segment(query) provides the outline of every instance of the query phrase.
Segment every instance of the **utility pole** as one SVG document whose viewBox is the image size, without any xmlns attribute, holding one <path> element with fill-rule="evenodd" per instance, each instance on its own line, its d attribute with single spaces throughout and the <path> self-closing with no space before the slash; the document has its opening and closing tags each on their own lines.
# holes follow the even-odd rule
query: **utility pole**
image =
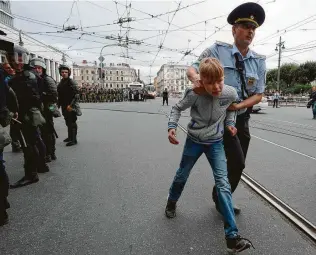
<svg viewBox="0 0 316 255">
<path fill-rule="evenodd" d="M 279 52 L 278 65 L 277 83 L 277 90 L 280 91 L 280 72 L 281 62 L 281 58 L 282 50 L 285 49 L 284 42 L 284 40 L 282 43 L 282 39 L 280 35 L 280 39 L 278 44 L 276 44 L 276 49 L 274 50 Z"/>
<path fill-rule="evenodd" d="M 66 62 L 65 53 L 64 55 L 63 53 L 62 59 L 61 59 L 64 65 Z"/>
</svg>

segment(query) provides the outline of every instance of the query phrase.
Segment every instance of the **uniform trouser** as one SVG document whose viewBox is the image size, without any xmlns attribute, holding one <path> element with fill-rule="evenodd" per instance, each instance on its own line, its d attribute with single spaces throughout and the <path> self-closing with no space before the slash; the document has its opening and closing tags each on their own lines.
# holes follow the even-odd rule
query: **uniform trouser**
<svg viewBox="0 0 316 255">
<path fill-rule="evenodd" d="M 167 105 L 168 105 L 168 98 L 167 97 L 163 97 L 163 106 L 166 101 Z"/>
<path fill-rule="evenodd" d="M 229 132 L 225 130 L 224 137 L 224 144 L 225 152 L 227 160 L 228 176 L 229 182 L 231 186 L 231 192 L 233 193 L 236 189 L 241 178 L 242 173 L 245 167 L 245 162 L 251 136 L 250 137 L 249 126 L 250 113 L 245 113 L 237 116 L 236 122 L 237 135 L 232 137 Z M 213 199 L 217 204 L 218 199 L 216 190 L 214 185 L 213 192 Z"/>
<path fill-rule="evenodd" d="M 64 115 L 65 121 L 68 131 L 68 138 L 72 141 L 77 141 L 77 129 L 78 129 L 76 121 L 77 121 L 77 116 L 75 112 L 65 112 Z"/>
<path fill-rule="evenodd" d="M 4 220 L 6 216 L 6 209 L 10 208 L 9 207 L 9 204 L 7 200 L 9 188 L 9 179 L 5 169 L 5 162 L 3 158 L 3 151 L 1 148 L 0 153 L 0 222 Z"/>
<path fill-rule="evenodd" d="M 194 142 L 189 138 L 187 137 L 183 152 L 181 162 L 169 191 L 169 195 L 168 199 L 174 201 L 178 201 L 179 197 L 180 197 L 191 171 L 196 162 L 203 153 L 205 154 L 210 164 L 212 169 L 218 196 L 220 210 L 224 218 L 224 228 L 226 237 L 230 238 L 238 234 L 238 230 L 236 225 L 232 202 L 231 191 L 227 175 L 227 165 L 222 141 L 208 145 L 198 144 Z"/>
<path fill-rule="evenodd" d="M 50 114 L 45 114 L 45 118 L 46 122 L 41 128 L 41 130 L 42 138 L 46 147 L 46 155 L 51 155 L 55 154 L 56 147 L 55 149 L 56 142 L 56 138 L 54 132 L 54 127 L 53 116 Z"/>
<path fill-rule="evenodd" d="M 11 143 L 12 147 L 12 148 L 17 149 L 21 147 L 19 140 L 20 135 L 19 131 L 20 133 L 20 125 L 17 123 L 12 123 L 10 126 L 10 134 L 12 141 Z"/>
<path fill-rule="evenodd" d="M 31 126 L 29 125 L 23 124 L 22 127 L 22 133 L 24 137 L 26 145 L 27 146 L 24 146 L 22 140 L 21 142 L 23 150 L 24 158 L 24 163 L 25 177 L 30 179 L 36 176 L 37 176 L 37 172 L 38 168 L 43 167 L 45 164 L 46 148 L 44 143 L 41 137 L 40 131 L 38 127 Z"/>
</svg>

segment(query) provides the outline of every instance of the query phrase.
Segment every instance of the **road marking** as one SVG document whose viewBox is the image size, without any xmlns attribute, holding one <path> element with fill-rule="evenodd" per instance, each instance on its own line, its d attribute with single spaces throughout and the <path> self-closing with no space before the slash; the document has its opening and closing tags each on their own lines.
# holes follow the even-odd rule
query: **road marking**
<svg viewBox="0 0 316 255">
<path fill-rule="evenodd" d="M 270 118 L 266 118 L 262 119 L 259 119 L 259 121 L 264 121 L 265 119 L 269 120 L 273 120 L 274 121 L 287 123 L 292 124 L 296 124 L 296 125 L 305 127 L 314 128 L 316 129 L 316 126 L 302 124 L 294 122 L 281 120 Z"/>
<path fill-rule="evenodd" d="M 278 144 L 265 139 L 259 137 L 254 135 L 251 135 L 251 137 L 253 137 L 263 141 L 271 144 L 284 149 L 298 154 L 300 155 L 316 161 L 316 158 L 306 154 L 300 152 L 289 148 Z"/>
</svg>

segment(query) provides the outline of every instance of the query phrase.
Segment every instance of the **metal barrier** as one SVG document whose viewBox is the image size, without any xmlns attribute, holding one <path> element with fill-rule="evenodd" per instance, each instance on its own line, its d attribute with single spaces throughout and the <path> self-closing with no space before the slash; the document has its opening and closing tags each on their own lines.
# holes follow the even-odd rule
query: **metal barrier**
<svg viewBox="0 0 316 255">
<path fill-rule="evenodd" d="M 286 107 L 306 107 L 308 100 L 307 98 L 296 98 L 292 97 L 292 98 L 283 99 L 279 99 L 279 103 L 278 101 L 279 106 Z M 269 100 L 268 103 L 269 106 L 273 106 L 273 100 Z"/>
</svg>

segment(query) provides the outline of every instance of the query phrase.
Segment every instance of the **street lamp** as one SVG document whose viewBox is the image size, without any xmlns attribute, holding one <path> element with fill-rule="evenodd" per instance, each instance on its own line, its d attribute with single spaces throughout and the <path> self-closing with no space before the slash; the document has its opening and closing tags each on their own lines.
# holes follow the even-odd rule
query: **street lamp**
<svg viewBox="0 0 316 255">
<path fill-rule="evenodd" d="M 102 88 L 104 88 L 104 78 L 102 77 L 103 61 L 105 60 L 103 56 L 102 57 L 102 52 L 104 48 L 114 46 L 126 47 L 125 48 L 128 46 L 125 44 L 119 44 L 115 43 L 117 44 L 109 44 L 102 47 L 100 53 L 100 57 L 98 59 L 100 62 L 101 63 L 100 68 L 100 77 L 102 80 Z"/>
</svg>

